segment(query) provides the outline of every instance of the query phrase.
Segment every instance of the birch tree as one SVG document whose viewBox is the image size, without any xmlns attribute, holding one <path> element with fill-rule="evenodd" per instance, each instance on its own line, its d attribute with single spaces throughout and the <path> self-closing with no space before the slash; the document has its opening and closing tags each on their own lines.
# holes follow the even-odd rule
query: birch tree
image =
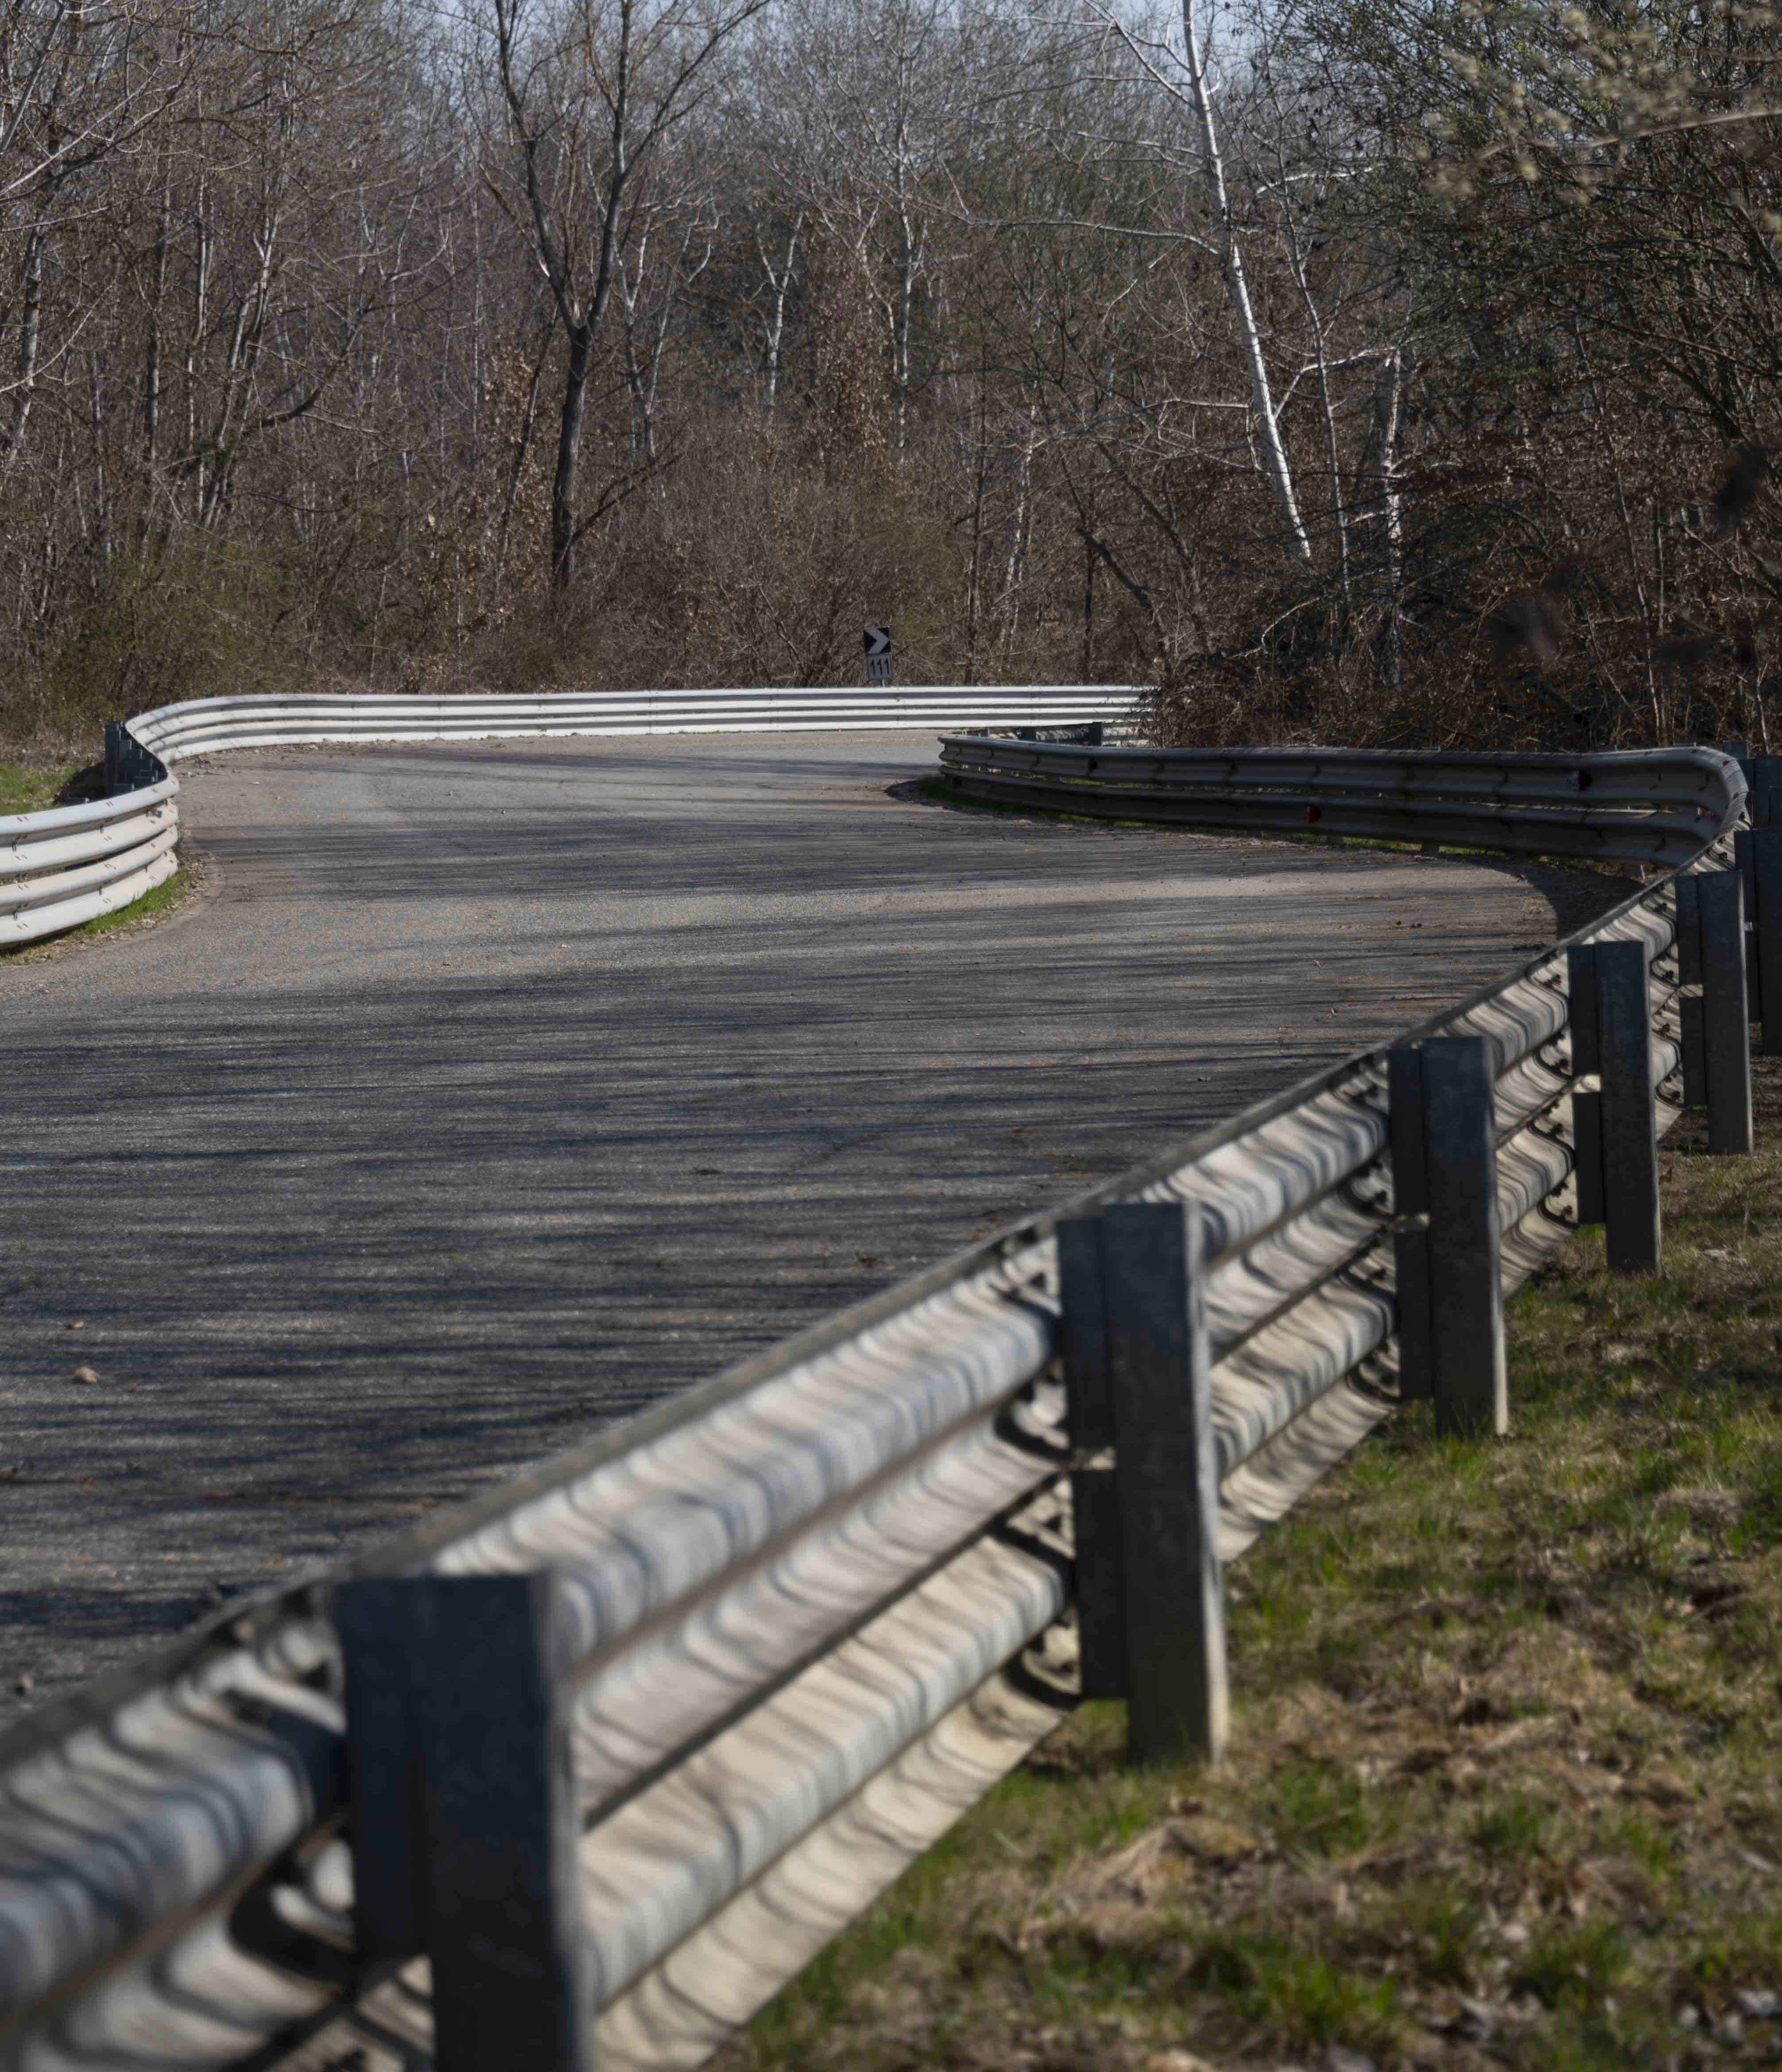
<svg viewBox="0 0 1782 2072">
<path fill-rule="evenodd" d="M 1315 561 L 1312 545 L 1303 518 L 1250 283 L 1245 248 L 1228 181 L 1214 84 L 1210 32 L 1202 22 L 1201 0 L 1181 0 L 1179 42 L 1141 35 L 1120 14 L 1096 1 L 1095 12 L 1147 77 L 1191 126 L 1210 235 L 1181 230 L 1182 240 L 1206 252 L 1219 265 L 1246 375 L 1251 408 L 1251 434 L 1274 504 L 1282 548 L 1290 561 L 1309 573 Z"/>
</svg>

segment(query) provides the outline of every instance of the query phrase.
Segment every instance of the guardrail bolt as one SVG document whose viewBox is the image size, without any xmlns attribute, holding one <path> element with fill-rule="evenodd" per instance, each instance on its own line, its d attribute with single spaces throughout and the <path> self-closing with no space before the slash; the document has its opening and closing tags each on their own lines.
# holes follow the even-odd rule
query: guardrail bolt
<svg viewBox="0 0 1782 2072">
<path fill-rule="evenodd" d="M 1395 1204 L 1399 1215 L 1427 1219 L 1422 1228 L 1427 1277 L 1426 1328 L 1422 1322 L 1414 1285 L 1400 1295 L 1400 1327 L 1410 1329 L 1410 1394 L 1426 1374 L 1438 1433 L 1503 1434 L 1508 1429 L 1508 1399 L 1503 1318 L 1492 1054 L 1485 1038 L 1462 1037 L 1430 1038 L 1415 1049 L 1416 1069 L 1397 1063 L 1404 1050 L 1389 1054 Z M 1401 1335 L 1401 1375 L 1407 1348 Z"/>
<path fill-rule="evenodd" d="M 1717 1154 L 1748 1154 L 1753 1148 L 1753 1136 L 1743 874 L 1738 869 L 1706 871 L 1696 878 L 1701 927 L 1704 1042 L 1710 1152 Z"/>
<path fill-rule="evenodd" d="M 1656 1271 L 1661 1256 L 1661 1225 L 1648 957 L 1644 943 L 1618 940 L 1574 947 L 1567 952 L 1573 1075 L 1597 1075 L 1599 1087 L 1574 1092 L 1574 1147 L 1579 1223 L 1603 1223 L 1607 1264 L 1613 1271 Z"/>
<path fill-rule="evenodd" d="M 1210 1354 L 1204 1315 L 1203 1219 L 1193 1205 L 1129 1203 L 1060 1225 L 1059 1235 L 1066 1377 L 1074 1444 L 1091 1452 L 1113 1446 L 1112 1470 L 1092 1462 L 1073 1475 L 1073 1505 L 1085 1694 L 1127 1696 L 1129 1756 L 1136 1762 L 1220 1758 L 1228 1735 L 1228 1697 L 1221 1565 L 1217 1551 L 1218 1462 L 1211 1412 Z"/>
<path fill-rule="evenodd" d="M 336 1590 L 333 1613 L 344 1653 L 356 1921 L 362 1953 L 375 1959 L 425 1953 L 431 1959 L 436 2064 L 442 2072 L 488 2072 L 511 2065 L 539 2072 L 593 2072 L 593 1992 L 580 1915 L 577 1817 L 569 1725 L 570 1639 L 559 1577 L 545 1570 L 533 1574 L 352 1580 Z"/>
</svg>

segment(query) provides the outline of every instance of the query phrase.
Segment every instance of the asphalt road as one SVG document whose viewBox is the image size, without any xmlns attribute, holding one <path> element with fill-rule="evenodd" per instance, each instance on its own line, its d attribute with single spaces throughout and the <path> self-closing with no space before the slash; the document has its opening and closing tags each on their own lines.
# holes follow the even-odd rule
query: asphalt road
<svg viewBox="0 0 1782 2072">
<path fill-rule="evenodd" d="M 182 1627 L 231 1594 L 393 1528 L 693 1379 L 1455 999 L 1550 937 L 1565 882 L 1488 865 L 1080 825 L 945 809 L 907 793 L 935 754 L 926 735 L 751 736 L 242 754 L 183 774 L 185 826 L 221 870 L 219 896 L 154 931 L 35 962 L 0 962 L 0 1720 Z"/>
</svg>

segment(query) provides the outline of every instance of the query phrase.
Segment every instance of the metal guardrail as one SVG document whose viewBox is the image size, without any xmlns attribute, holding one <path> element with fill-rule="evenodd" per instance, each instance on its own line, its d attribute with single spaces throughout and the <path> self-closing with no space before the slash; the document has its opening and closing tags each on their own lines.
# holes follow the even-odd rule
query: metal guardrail
<svg viewBox="0 0 1782 2072">
<path fill-rule="evenodd" d="M 0 946 L 23 944 L 62 931 L 134 902 L 175 873 L 177 833 L 176 781 L 165 775 L 158 781 L 102 802 L 0 818 Z"/>
<path fill-rule="evenodd" d="M 1046 727 L 1128 717 L 1147 693 L 1138 686 L 1091 684 L 1046 686 L 924 686 L 906 689 L 746 689 L 554 693 L 545 697 L 475 696 L 424 698 L 399 695 L 208 699 L 165 707 L 127 722 L 134 739 L 168 761 L 222 749 L 292 742 L 438 740 L 539 735 L 945 727 L 950 725 Z"/>
<path fill-rule="evenodd" d="M 1033 1218 L 363 1560 L 257 1601 L 0 1737 L 0 2068 L 378 2067 L 427 2062 L 437 2018 L 455 2065 L 694 2066 L 1056 1722 L 1080 1688 L 1129 1692 L 1137 1741 L 1216 1746 L 1223 1686 L 1218 1572 L 1409 1392 L 1428 1391 L 1451 1423 L 1492 1426 L 1491 1334 L 1503 1297 L 1580 1219 L 1608 1218 L 1611 1256 L 1640 1263 L 1642 1153 L 1685 1096 L 1706 1100 L 1717 1149 L 1750 1147 L 1744 870 L 1718 869 L 1746 793 L 1737 764 L 1707 750 L 1647 758 L 1654 788 L 1642 808 L 1636 758 L 1615 758 L 1617 793 L 1661 857 L 1692 828 L 1690 867 L 1636 891 L 1602 921 L 1390 1046 L 1350 1059 L 1050 1215 Z M 1334 816 L 1377 812 L 1378 770 L 1348 792 L 1310 756 L 1299 767 Z M 1782 856 L 1767 835 L 1738 860 L 1782 914 Z M 1407 801 L 1395 832 L 1446 840 L 1453 820 Z M 1052 804 L 1074 748 L 1038 750 Z M 1173 1464 L 1165 1486 L 1133 1481 L 1147 1460 Z M 1060 1626 L 1075 1597 L 1082 1663 Z"/>
<path fill-rule="evenodd" d="M 1137 686 L 949 686 L 891 689 L 731 689 L 554 694 L 546 697 L 365 696 L 210 698 L 165 707 L 108 727 L 105 801 L 0 819 L 0 948 L 37 941 L 130 904 L 175 873 L 178 832 L 175 763 L 224 749 L 305 742 L 437 741 L 562 734 L 941 728 L 969 723 L 1044 729 L 1129 718 L 1146 694 Z"/>
<path fill-rule="evenodd" d="M 963 733 L 943 738 L 942 780 L 960 796 L 1106 816 L 1139 817 L 1205 827 L 1424 841 L 1613 861 L 1681 864 L 1717 832 L 1718 783 L 1691 748 L 1595 754 L 1492 756 L 1363 750 L 1189 750 L 1138 747 L 1055 747 Z"/>
</svg>

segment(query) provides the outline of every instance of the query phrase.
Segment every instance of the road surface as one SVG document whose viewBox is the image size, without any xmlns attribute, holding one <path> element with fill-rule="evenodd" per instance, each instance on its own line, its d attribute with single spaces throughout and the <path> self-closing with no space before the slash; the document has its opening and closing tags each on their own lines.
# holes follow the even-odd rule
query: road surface
<svg viewBox="0 0 1782 2072">
<path fill-rule="evenodd" d="M 1088 825 L 945 808 L 915 793 L 936 752 L 925 734 L 680 737 L 239 754 L 183 775 L 185 828 L 220 868 L 220 894 L 157 930 L 40 961 L 0 962 L 5 1128 L 0 1143 L 0 1721 L 189 1623 L 219 1601 L 397 1527 L 1164 1145 L 1492 979 L 1554 933 L 1553 881 L 1494 865 Z"/>
</svg>

